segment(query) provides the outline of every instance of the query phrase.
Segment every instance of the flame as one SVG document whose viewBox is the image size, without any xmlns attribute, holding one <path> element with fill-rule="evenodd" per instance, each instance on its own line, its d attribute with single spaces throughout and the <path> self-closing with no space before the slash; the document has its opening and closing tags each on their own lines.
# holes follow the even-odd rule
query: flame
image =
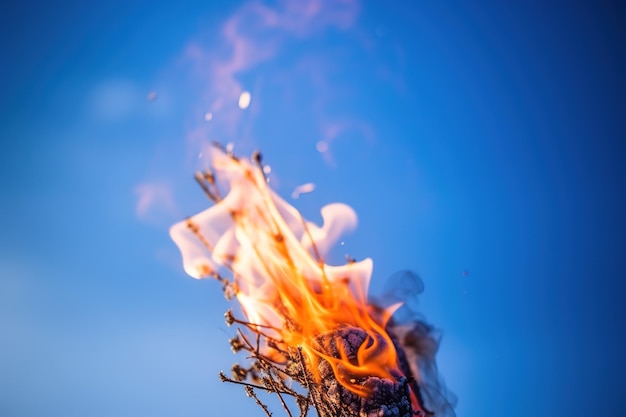
<svg viewBox="0 0 626 417">
<path fill-rule="evenodd" d="M 399 305 L 381 311 L 368 304 L 368 288 L 373 266 L 370 257 L 358 262 L 351 260 L 345 265 L 331 266 L 324 263 L 323 257 L 344 231 L 355 228 L 358 219 L 354 210 L 345 204 L 335 203 L 322 208 L 323 227 L 319 227 L 303 218 L 300 213 L 269 188 L 259 159 L 255 161 L 235 158 L 218 149 L 213 149 L 212 156 L 213 173 L 204 175 L 209 181 L 203 188 L 217 202 L 212 207 L 173 226 L 169 233 L 182 252 L 184 270 L 194 278 L 214 277 L 221 266 L 232 271 L 236 297 L 248 321 L 270 338 L 282 349 L 301 348 L 313 376 L 319 380 L 318 364 L 323 359 L 330 364 L 338 381 L 349 390 L 362 396 L 368 395 L 368 389 L 358 383 L 359 379 L 371 376 L 390 378 L 401 375 L 396 349 L 385 327 L 391 315 Z M 354 327 L 361 329 L 369 336 L 359 347 L 355 355 L 350 355 L 337 336 L 339 330 Z M 217 193 L 220 180 L 229 191 L 223 198 Z M 266 345 L 267 353 L 279 358 L 278 352 Z M 338 355 L 330 354 L 331 345 L 339 351 Z"/>
</svg>

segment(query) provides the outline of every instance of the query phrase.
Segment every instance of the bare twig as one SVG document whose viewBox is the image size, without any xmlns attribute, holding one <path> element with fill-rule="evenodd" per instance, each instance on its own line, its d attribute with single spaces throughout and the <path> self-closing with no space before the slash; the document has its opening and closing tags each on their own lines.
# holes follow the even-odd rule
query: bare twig
<svg viewBox="0 0 626 417">
<path fill-rule="evenodd" d="M 253 389 L 252 387 L 248 386 L 245 387 L 246 394 L 250 397 L 254 398 L 256 402 L 264 411 L 268 417 L 272 417 L 272 413 L 271 413 L 266 405 L 260 401 Z"/>
<path fill-rule="evenodd" d="M 244 386 L 249 388 L 260 389 L 269 392 L 276 392 L 276 390 L 272 388 L 265 387 L 261 385 L 256 384 L 244 381 L 240 381 L 227 377 L 223 372 L 219 372 L 219 377 L 222 382 L 226 382 Z M 294 393 L 285 391 L 279 391 L 281 394 L 294 395 Z"/>
</svg>

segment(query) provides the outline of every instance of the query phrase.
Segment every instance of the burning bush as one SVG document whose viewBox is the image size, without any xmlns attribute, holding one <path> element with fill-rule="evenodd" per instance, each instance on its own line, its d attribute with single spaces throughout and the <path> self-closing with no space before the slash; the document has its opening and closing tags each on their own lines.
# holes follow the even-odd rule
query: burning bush
<svg viewBox="0 0 626 417">
<path fill-rule="evenodd" d="M 312 406 L 322 416 L 410 416 L 453 415 L 451 404 L 441 394 L 434 359 L 438 344 L 431 327 L 418 320 L 400 325 L 391 316 L 403 303 L 373 303 L 368 300 L 368 289 L 374 263 L 370 258 L 359 261 L 350 259 L 344 266 L 330 266 L 323 261 L 326 252 L 345 230 L 356 227 L 356 213 L 347 205 L 336 203 L 322 207 L 323 227 L 307 222 L 297 210 L 282 199 L 267 185 L 260 154 L 256 153 L 251 160 L 237 158 L 217 146 L 212 152 L 212 170 L 196 173 L 196 179 L 214 206 L 173 226 L 170 234 L 181 250 L 185 272 L 196 278 L 214 277 L 221 282 L 227 299 L 235 296 L 245 317 L 237 319 L 230 310 L 226 315 L 227 324 L 240 326 L 230 344 L 234 351 L 247 351 L 251 360 L 250 366 L 234 365 L 231 378 L 220 373 L 221 380 L 244 385 L 247 393 L 270 415 L 268 408 L 256 397 L 255 388 L 275 392 L 289 416 L 292 412 L 283 398 L 294 397 L 303 417 Z M 230 270 L 233 279 L 225 278 L 220 271 Z M 290 381 L 296 381 L 301 388 L 294 388 Z"/>
</svg>

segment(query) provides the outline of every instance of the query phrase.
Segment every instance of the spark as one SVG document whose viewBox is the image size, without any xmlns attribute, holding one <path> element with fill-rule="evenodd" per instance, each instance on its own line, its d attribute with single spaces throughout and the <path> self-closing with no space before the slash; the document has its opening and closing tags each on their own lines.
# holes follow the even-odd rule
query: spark
<svg viewBox="0 0 626 417">
<path fill-rule="evenodd" d="M 315 184 L 310 182 L 297 186 L 292 193 L 291 196 L 293 199 L 297 199 L 302 194 L 309 193 L 315 190 Z"/>
<path fill-rule="evenodd" d="M 249 107 L 251 99 L 251 94 L 247 91 L 243 91 L 240 96 L 238 104 L 240 109 L 245 109 Z"/>
</svg>

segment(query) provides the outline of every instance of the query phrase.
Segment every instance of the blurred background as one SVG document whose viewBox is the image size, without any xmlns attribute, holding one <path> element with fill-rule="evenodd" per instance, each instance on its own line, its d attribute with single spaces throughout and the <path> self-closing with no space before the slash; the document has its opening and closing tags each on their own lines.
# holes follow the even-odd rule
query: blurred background
<svg viewBox="0 0 626 417">
<path fill-rule="evenodd" d="M 425 287 L 418 304 L 421 313 L 443 333 L 437 363 L 446 383 L 458 398 L 457 415 L 491 417 L 620 415 L 624 370 L 624 292 L 626 152 L 624 15 L 615 2 L 481 2 L 320 0 L 129 2 L 8 2 L 0 8 L 0 414 L 6 417 L 57 416 L 184 416 L 263 415 L 239 387 L 220 383 L 216 373 L 234 363 L 222 314 L 228 307 L 216 282 L 192 280 L 183 273 L 179 252 L 168 236 L 169 225 L 208 206 L 191 175 L 205 165 L 203 150 L 210 141 L 232 143 L 239 156 L 260 148 L 271 168 L 271 184 L 310 219 L 320 221 L 319 207 L 336 200 L 352 205 L 359 215 L 359 227 L 333 255 L 374 258 L 374 292 L 397 270 L 411 269 L 421 276 Z M 293 189 L 310 181 L 316 190 L 292 199 Z"/>
</svg>

